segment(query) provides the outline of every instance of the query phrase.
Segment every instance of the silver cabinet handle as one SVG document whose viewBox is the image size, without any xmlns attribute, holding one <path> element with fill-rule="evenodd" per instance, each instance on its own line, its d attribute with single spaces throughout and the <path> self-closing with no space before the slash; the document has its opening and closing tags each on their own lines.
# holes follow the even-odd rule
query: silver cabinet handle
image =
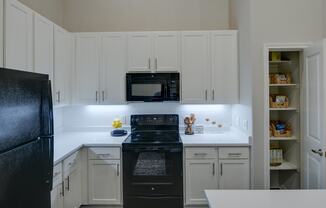
<svg viewBox="0 0 326 208">
<path fill-rule="evenodd" d="M 212 167 L 213 169 L 212 173 L 214 177 L 215 173 L 215 164 L 214 162 L 212 166 L 214 167 Z"/>
<path fill-rule="evenodd" d="M 105 99 L 105 93 L 106 92 L 102 91 L 102 100 L 104 103 Z"/>
<path fill-rule="evenodd" d="M 98 91 L 96 91 L 96 102 L 98 102 Z"/>
<path fill-rule="evenodd" d="M 194 153 L 195 156 L 206 156 L 208 154 L 206 153 Z"/>
<path fill-rule="evenodd" d="M 151 67 L 151 60 L 152 59 L 148 58 L 148 68 L 150 71 Z"/>
<path fill-rule="evenodd" d="M 208 98 L 208 92 L 209 91 L 205 90 L 205 99 L 207 102 Z"/>
<path fill-rule="evenodd" d="M 59 91 L 57 91 L 56 94 L 56 102 L 59 103 L 60 101 L 59 95 Z"/>
<path fill-rule="evenodd" d="M 323 156 L 323 152 L 322 149 L 316 150 L 312 149 L 311 151 L 315 154 L 317 154 L 322 157 Z"/>
<path fill-rule="evenodd" d="M 117 164 L 117 176 L 121 175 L 120 174 L 120 166 L 121 165 Z"/>
<path fill-rule="evenodd" d="M 155 58 L 155 65 L 156 71 L 158 68 L 158 60 L 159 59 Z"/>
<path fill-rule="evenodd" d="M 63 193 L 65 192 L 64 189 L 65 191 L 64 186 L 64 182 L 62 182 L 61 185 L 61 190 L 60 194 L 63 198 L 65 194 Z"/>
<path fill-rule="evenodd" d="M 221 162 L 220 167 L 220 174 L 222 177 L 223 173 L 223 164 Z"/>
<path fill-rule="evenodd" d="M 215 90 L 213 88 L 212 93 L 212 99 L 214 102 L 215 98 Z"/>
<path fill-rule="evenodd" d="M 70 177 L 68 176 L 66 180 L 67 182 L 66 190 L 69 191 L 70 189 Z"/>
</svg>

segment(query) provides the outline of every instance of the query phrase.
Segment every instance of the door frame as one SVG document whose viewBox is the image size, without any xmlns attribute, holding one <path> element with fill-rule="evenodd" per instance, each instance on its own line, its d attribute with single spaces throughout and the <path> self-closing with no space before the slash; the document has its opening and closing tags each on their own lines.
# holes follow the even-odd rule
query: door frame
<svg viewBox="0 0 326 208">
<path fill-rule="evenodd" d="M 312 44 L 312 42 L 306 42 L 302 43 L 268 43 L 264 44 L 263 48 L 264 60 L 264 96 L 264 154 L 264 188 L 269 190 L 270 186 L 270 173 L 269 164 L 270 160 L 269 147 L 269 125 L 270 121 L 269 108 L 269 52 L 273 50 L 290 51 L 299 50 L 297 51 L 302 51 L 306 48 L 310 47 Z M 302 173 L 300 176 L 300 181 L 302 185 Z M 302 145 L 300 145 L 300 152 L 302 152 Z M 301 159 L 300 164 L 301 162 L 300 168 L 301 170 L 302 162 L 302 158 L 299 159 Z M 255 148 L 253 145 L 253 152 Z"/>
</svg>

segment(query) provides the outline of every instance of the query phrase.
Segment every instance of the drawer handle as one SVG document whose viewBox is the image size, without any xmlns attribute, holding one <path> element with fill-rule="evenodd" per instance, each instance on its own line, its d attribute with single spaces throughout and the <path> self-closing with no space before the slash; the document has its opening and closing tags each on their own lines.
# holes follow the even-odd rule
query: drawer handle
<svg viewBox="0 0 326 208">
<path fill-rule="evenodd" d="M 57 177 L 61 172 L 55 172 L 53 176 L 53 178 Z"/>
<path fill-rule="evenodd" d="M 208 154 L 206 153 L 194 153 L 195 156 L 206 156 Z"/>
<path fill-rule="evenodd" d="M 229 156 L 241 156 L 243 154 L 239 153 L 228 153 Z"/>
<path fill-rule="evenodd" d="M 110 154 L 96 154 L 100 157 L 112 157 L 112 155 Z"/>
</svg>

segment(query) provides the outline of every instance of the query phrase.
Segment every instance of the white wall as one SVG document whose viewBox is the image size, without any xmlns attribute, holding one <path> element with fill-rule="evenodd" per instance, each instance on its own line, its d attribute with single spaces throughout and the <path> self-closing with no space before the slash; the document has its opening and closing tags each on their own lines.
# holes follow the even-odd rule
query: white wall
<svg viewBox="0 0 326 208">
<path fill-rule="evenodd" d="M 3 0 L 0 0 L 0 67 L 3 67 L 3 41 L 4 43 L 3 38 Z"/>
<path fill-rule="evenodd" d="M 323 3 L 322 7 L 323 19 L 323 37 L 326 38 L 326 1 L 324 0 Z"/>
<path fill-rule="evenodd" d="M 229 0 L 64 0 L 64 26 L 73 32 L 90 32 L 113 31 L 155 30 L 187 30 L 210 29 L 229 29 L 229 8 Z"/>
<path fill-rule="evenodd" d="M 246 43 L 240 43 L 240 57 L 246 57 L 245 60 L 250 62 L 248 70 L 244 70 L 249 72 L 251 67 L 252 93 L 251 91 L 252 99 L 253 133 L 253 147 L 254 153 L 253 157 L 254 167 L 254 188 L 265 188 L 264 165 L 265 158 L 264 139 L 264 93 L 263 48 L 265 43 L 291 43 L 306 42 L 321 39 L 323 31 L 322 26 L 322 9 L 323 0 L 315 0 L 311 1 L 303 0 L 231 0 L 231 14 L 231 23 L 235 25 L 238 21 L 239 33 L 243 33 L 242 25 L 250 30 L 250 39 L 248 40 L 249 46 L 247 44 L 246 50 L 241 50 L 241 45 Z M 246 15 L 241 15 L 243 10 L 239 9 L 241 7 L 249 7 L 249 13 L 250 23 L 249 27 L 241 18 L 246 18 Z M 241 95 L 247 95 L 243 91 Z M 244 74 L 242 78 L 246 79 Z M 246 67 L 241 66 L 242 69 Z"/>
<path fill-rule="evenodd" d="M 62 114 L 64 123 L 65 130 L 71 130 L 82 127 L 110 127 L 113 120 L 118 117 L 126 117 L 126 125 L 130 125 L 130 115 L 135 114 L 179 114 L 180 118 L 180 125 L 183 125 L 183 118 L 193 112 L 197 118 L 196 124 L 212 127 L 216 127 L 220 124 L 222 124 L 224 128 L 229 128 L 231 124 L 231 116 L 232 106 L 228 105 L 184 105 L 169 103 L 141 103 L 139 104 L 120 105 L 100 106 L 93 105 L 85 106 L 77 106 L 65 107 Z M 205 121 L 206 117 L 210 119 L 210 122 Z M 211 124 L 215 120 L 216 125 Z M 60 119 L 60 114 L 56 117 Z"/>
<path fill-rule="evenodd" d="M 29 7 L 33 10 L 57 24 L 61 26 L 63 26 L 63 2 L 66 0 L 18 0 Z"/>
</svg>

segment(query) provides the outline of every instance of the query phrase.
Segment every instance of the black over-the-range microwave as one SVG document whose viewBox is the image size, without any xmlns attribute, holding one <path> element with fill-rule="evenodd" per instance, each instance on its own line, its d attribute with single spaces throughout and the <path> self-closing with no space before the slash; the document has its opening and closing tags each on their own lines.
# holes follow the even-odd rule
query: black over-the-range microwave
<svg viewBox="0 0 326 208">
<path fill-rule="evenodd" d="M 180 73 L 126 73 L 126 95 L 127 101 L 132 102 L 142 101 L 145 102 L 155 102 L 172 101 L 176 101 L 176 102 L 180 101 Z"/>
</svg>

